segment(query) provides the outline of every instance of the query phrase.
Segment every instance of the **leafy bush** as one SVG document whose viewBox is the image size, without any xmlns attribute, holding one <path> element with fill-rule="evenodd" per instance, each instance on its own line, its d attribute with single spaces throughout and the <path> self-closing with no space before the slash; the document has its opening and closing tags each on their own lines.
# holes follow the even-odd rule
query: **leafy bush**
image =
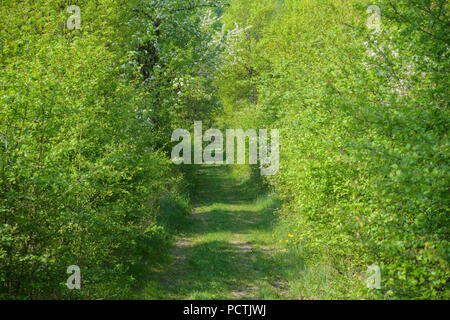
<svg viewBox="0 0 450 320">
<path fill-rule="evenodd" d="M 239 1 L 234 1 L 226 19 L 237 23 L 242 29 L 253 26 L 243 33 L 236 49 L 238 62 L 228 58 L 218 81 L 222 94 L 228 96 L 223 121 L 238 126 L 279 128 L 281 133 L 280 172 L 269 180 L 284 201 L 282 217 L 291 230 L 297 230 L 296 239 L 315 253 L 316 258 L 311 258 L 311 265 L 324 258 L 336 271 L 334 297 L 419 298 L 448 298 L 449 257 L 448 234 L 449 219 L 448 200 L 449 144 L 448 79 L 448 3 L 444 1 L 383 1 L 378 4 L 382 13 L 382 32 L 368 30 L 366 8 L 373 3 L 357 1 L 273 1 L 246 7 Z M 382 290 L 370 292 L 364 288 L 364 273 L 372 263 L 381 266 Z M 228 80 L 234 77 L 253 86 L 246 89 Z M 272 15 L 265 12 L 268 7 L 272 8 Z"/>
</svg>

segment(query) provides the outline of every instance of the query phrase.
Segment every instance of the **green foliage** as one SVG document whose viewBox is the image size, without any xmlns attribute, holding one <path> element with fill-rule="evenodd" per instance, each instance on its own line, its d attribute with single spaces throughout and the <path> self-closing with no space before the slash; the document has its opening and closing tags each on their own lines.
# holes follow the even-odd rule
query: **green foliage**
<svg viewBox="0 0 450 320">
<path fill-rule="evenodd" d="M 208 70 L 213 55 L 204 43 L 210 31 L 197 29 L 204 11 L 204 1 L 191 1 L 188 7 L 183 1 L 149 1 L 87 0 L 75 1 L 81 10 L 81 29 L 70 30 L 65 23 L 71 14 L 66 12 L 68 1 L 51 0 L 47 1 L 1 1 L 0 10 L 0 298 L 106 298 L 128 296 L 136 284 L 143 265 L 153 265 L 163 259 L 172 233 L 189 210 L 189 204 L 182 172 L 171 164 L 165 151 L 170 138 L 170 128 L 183 122 L 202 105 L 203 109 L 210 100 L 208 81 L 199 75 Z M 81 267 L 83 291 L 69 290 L 65 286 L 68 265 L 77 265 Z M 181 94 L 174 89 L 174 81 L 189 78 L 189 86 Z"/>
<path fill-rule="evenodd" d="M 293 238 L 315 254 L 308 262 L 313 266 L 320 260 L 335 270 L 329 282 L 333 283 L 332 297 L 412 298 L 423 299 L 448 298 L 449 256 L 448 236 L 449 218 L 448 190 L 449 152 L 448 137 L 449 117 L 448 106 L 449 66 L 448 5 L 447 1 L 383 1 L 378 4 L 382 13 L 381 33 L 366 28 L 368 6 L 375 3 L 364 1 L 280 1 L 254 2 L 254 6 L 244 6 L 237 0 L 232 3 L 225 19 L 246 28 L 257 20 L 257 32 L 244 31 L 240 44 L 243 65 L 254 65 L 253 74 L 245 73 L 245 68 L 228 59 L 218 80 L 221 95 L 227 96 L 222 121 L 235 127 L 258 127 L 279 128 L 281 133 L 280 173 L 268 179 L 284 202 L 282 216 L 287 229 L 296 231 Z M 368 291 L 363 280 L 366 269 L 373 264 L 381 266 L 382 290 Z M 250 81 L 255 88 L 242 86 L 243 81 Z M 245 39 L 251 39 L 257 49 L 246 44 Z M 270 7 L 273 14 L 264 13 Z M 256 91 L 257 98 L 249 98 Z M 240 82 L 229 81 L 239 78 Z"/>
</svg>

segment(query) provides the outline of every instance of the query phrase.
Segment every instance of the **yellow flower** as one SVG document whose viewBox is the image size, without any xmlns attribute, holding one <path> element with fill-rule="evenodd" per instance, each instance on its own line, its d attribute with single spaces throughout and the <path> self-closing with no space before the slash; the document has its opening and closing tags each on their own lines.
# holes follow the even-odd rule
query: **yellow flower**
<svg viewBox="0 0 450 320">
<path fill-rule="evenodd" d="M 289 233 L 288 236 L 290 237 L 294 237 L 294 235 Z"/>
<path fill-rule="evenodd" d="M 287 244 L 288 241 L 289 240 L 285 240 Z"/>
</svg>

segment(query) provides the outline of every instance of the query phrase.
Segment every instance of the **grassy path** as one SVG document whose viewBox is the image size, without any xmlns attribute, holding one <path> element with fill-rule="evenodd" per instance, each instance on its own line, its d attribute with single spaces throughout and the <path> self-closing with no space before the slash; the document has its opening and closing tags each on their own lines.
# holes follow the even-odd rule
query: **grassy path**
<svg viewBox="0 0 450 320">
<path fill-rule="evenodd" d="M 145 298 L 156 299 L 268 299 L 287 298 L 287 283 L 281 276 L 280 255 L 284 254 L 283 250 L 275 248 L 272 233 L 274 200 L 267 196 L 252 197 L 251 187 L 244 181 L 236 181 L 225 166 L 206 166 L 199 171 L 199 183 L 197 187 L 196 206 L 190 217 L 185 231 L 176 242 L 171 254 L 171 261 L 161 269 L 151 288 L 146 288 Z"/>
</svg>

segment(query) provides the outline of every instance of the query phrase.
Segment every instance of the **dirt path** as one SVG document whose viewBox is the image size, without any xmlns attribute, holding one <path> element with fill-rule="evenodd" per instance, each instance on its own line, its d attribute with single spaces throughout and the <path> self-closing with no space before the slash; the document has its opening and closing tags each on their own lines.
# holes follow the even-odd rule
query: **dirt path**
<svg viewBox="0 0 450 320">
<path fill-rule="evenodd" d="M 216 167 L 212 166 L 201 169 L 198 187 L 197 204 L 190 217 L 186 231 L 176 242 L 171 252 L 172 260 L 160 273 L 157 280 L 157 291 L 153 290 L 149 298 L 168 299 L 270 299 L 285 298 L 287 283 L 280 278 L 279 272 L 280 268 L 278 255 L 282 255 L 283 251 L 275 248 L 272 235 L 273 207 L 273 199 L 264 195 L 255 200 L 255 196 L 251 196 L 247 184 L 234 181 L 226 167 Z"/>
</svg>

